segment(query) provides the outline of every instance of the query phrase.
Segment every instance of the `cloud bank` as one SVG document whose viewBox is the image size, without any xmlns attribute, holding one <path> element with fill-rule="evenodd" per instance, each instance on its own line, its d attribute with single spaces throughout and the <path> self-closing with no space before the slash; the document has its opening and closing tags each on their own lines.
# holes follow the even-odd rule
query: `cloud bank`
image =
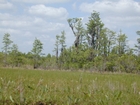
<svg viewBox="0 0 140 105">
<path fill-rule="evenodd" d="M 46 18 L 50 17 L 48 18 L 57 18 L 55 19 L 65 18 L 66 19 L 68 15 L 68 13 L 66 9 L 62 7 L 56 8 L 52 7 L 48 7 L 44 5 L 33 5 L 35 6 L 31 6 L 28 11 L 29 13 L 34 15 L 41 16 L 45 16 Z"/>
<path fill-rule="evenodd" d="M 36 4 L 37 3 L 41 4 L 45 3 L 49 4 L 47 3 L 61 3 L 71 1 L 69 0 L 13 0 L 11 1 L 18 2 L 27 3 L 31 3 Z"/>
<path fill-rule="evenodd" d="M 103 20 L 109 27 L 113 26 L 114 25 L 119 26 L 123 24 L 124 25 L 128 27 L 134 25 L 134 26 L 136 25 L 140 25 L 140 23 L 137 22 L 140 21 L 140 3 L 133 0 L 98 0 L 100 1 L 96 1 L 92 3 L 89 3 L 85 2 L 80 5 L 80 7 L 79 7 L 82 12 L 85 12 L 90 13 L 94 10 L 100 13 L 103 18 Z M 110 24 L 111 26 L 109 26 Z"/>
</svg>

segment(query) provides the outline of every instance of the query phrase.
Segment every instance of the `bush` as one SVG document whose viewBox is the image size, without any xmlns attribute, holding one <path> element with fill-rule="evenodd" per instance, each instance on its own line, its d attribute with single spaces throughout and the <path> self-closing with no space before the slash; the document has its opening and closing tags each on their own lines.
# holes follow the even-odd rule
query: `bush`
<svg viewBox="0 0 140 105">
<path fill-rule="evenodd" d="M 107 62 L 106 65 L 106 70 L 108 71 L 112 71 L 113 72 L 114 71 L 115 63 L 113 62 Z"/>
</svg>

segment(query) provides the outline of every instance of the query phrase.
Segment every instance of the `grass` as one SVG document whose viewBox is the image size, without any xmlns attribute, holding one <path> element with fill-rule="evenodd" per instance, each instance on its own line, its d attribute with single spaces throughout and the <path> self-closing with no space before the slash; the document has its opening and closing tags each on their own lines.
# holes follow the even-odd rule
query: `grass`
<svg viewBox="0 0 140 105">
<path fill-rule="evenodd" d="M 58 71 L 53 71 L 31 70 L 25 70 L 11 69 L 7 69 L 1 68 L 0 71 L 0 103 L 3 105 L 140 105 L 140 75 L 132 74 L 119 74 L 101 73 L 103 74 L 97 73 L 80 72 Z"/>
</svg>

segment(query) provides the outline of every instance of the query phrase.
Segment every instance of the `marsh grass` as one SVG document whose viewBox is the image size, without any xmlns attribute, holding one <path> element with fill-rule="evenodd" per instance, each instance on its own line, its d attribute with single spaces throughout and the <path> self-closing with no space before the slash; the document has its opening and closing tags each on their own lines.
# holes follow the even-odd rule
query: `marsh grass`
<svg viewBox="0 0 140 105">
<path fill-rule="evenodd" d="M 0 71 L 0 103 L 3 105 L 140 105 L 140 76 L 135 74 L 119 74 L 101 73 L 103 74 L 98 73 L 78 72 L 72 71 L 74 72 L 66 71 L 52 71 L 30 70 L 8 69 L 1 68 Z"/>
</svg>

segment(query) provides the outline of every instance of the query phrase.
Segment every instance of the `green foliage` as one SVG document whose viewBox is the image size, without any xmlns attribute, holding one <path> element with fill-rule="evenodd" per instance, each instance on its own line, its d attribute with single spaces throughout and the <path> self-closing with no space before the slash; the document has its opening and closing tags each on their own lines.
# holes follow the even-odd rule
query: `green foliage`
<svg viewBox="0 0 140 105">
<path fill-rule="evenodd" d="M 138 38 L 137 41 L 137 45 L 134 46 L 138 49 L 135 50 L 137 51 L 139 56 L 140 56 L 140 38 Z M 137 34 L 140 35 L 140 31 L 137 31 Z"/>
<path fill-rule="evenodd" d="M 91 46 L 94 50 L 98 50 L 99 46 L 98 44 L 100 37 L 101 30 L 102 30 L 104 25 L 101 21 L 101 20 L 99 15 L 100 14 L 95 11 L 94 10 L 91 14 L 90 18 L 89 16 L 89 22 L 85 25 L 87 25 L 87 33 L 89 34 L 87 34 L 89 38 L 88 37 L 88 42 L 89 42 Z"/>
<path fill-rule="evenodd" d="M 58 61 L 59 49 L 59 43 L 60 45 L 59 40 L 60 36 L 58 35 L 56 35 L 56 39 L 54 51 L 56 52 L 56 62 L 58 65 Z"/>
<path fill-rule="evenodd" d="M 106 65 L 106 70 L 108 71 L 112 71 L 113 72 L 115 64 L 113 63 L 115 62 L 107 62 Z"/>
<path fill-rule="evenodd" d="M 105 61 L 104 57 L 100 56 L 96 56 L 98 57 L 95 57 L 94 62 L 94 67 L 96 70 L 101 72 L 105 70 Z"/>
<path fill-rule="evenodd" d="M 1 67 L 3 63 L 4 55 L 1 51 L 0 53 L 0 67 Z"/>
<path fill-rule="evenodd" d="M 11 52 L 10 55 L 12 66 L 17 66 L 15 67 L 19 66 L 19 63 L 17 62 L 20 62 L 19 54 L 17 53 L 19 53 L 18 48 L 19 47 L 15 44 L 13 44 L 11 48 Z"/>
<path fill-rule="evenodd" d="M 41 54 L 43 47 L 43 46 L 42 42 L 38 39 L 36 38 L 33 44 L 33 50 L 32 48 L 33 58 L 34 64 L 34 68 L 37 68 L 39 64 L 39 60 L 40 56 L 42 53 Z"/>
<path fill-rule="evenodd" d="M 36 38 L 34 41 L 33 46 L 33 47 L 32 51 L 33 55 L 41 55 L 41 52 L 43 48 L 43 45 L 40 40 Z"/>
<path fill-rule="evenodd" d="M 140 31 L 135 32 L 139 35 L 140 35 Z"/>
<path fill-rule="evenodd" d="M 67 20 L 70 27 L 72 31 L 76 38 L 74 42 L 75 47 L 77 47 L 78 49 L 79 45 L 81 45 L 83 42 L 83 40 L 85 36 L 85 30 L 82 25 L 82 19 L 80 18 L 71 18 Z"/>
<path fill-rule="evenodd" d="M 61 34 L 59 41 L 60 45 L 61 43 L 61 48 L 64 49 L 66 47 L 65 42 L 66 38 L 65 35 L 65 31 L 62 31 Z"/>
<path fill-rule="evenodd" d="M 3 38 L 3 44 L 4 46 L 2 48 L 4 52 L 5 56 L 4 54 L 4 63 L 6 67 L 8 65 L 7 58 L 8 60 L 8 55 L 11 49 L 10 45 L 12 45 L 10 44 L 14 42 L 10 40 L 10 34 L 8 33 L 6 33 Z"/>
<path fill-rule="evenodd" d="M 10 48 L 10 46 L 12 42 L 10 39 L 10 34 L 8 33 L 6 33 L 3 38 L 3 43 L 4 45 L 2 49 L 3 49 L 6 54 L 9 52 Z"/>
<path fill-rule="evenodd" d="M 137 68 L 136 69 L 137 65 L 136 57 L 132 55 L 128 55 L 127 57 L 127 55 L 123 55 L 122 57 L 121 55 L 121 64 L 124 68 L 126 72 L 136 72 Z"/>
<path fill-rule="evenodd" d="M 63 30 L 60 35 L 56 35 L 56 39 L 55 46 L 54 50 L 56 54 L 54 55 L 51 54 L 45 55 L 42 54 L 43 46 L 42 42 L 36 38 L 33 44 L 33 48 L 30 53 L 29 51 L 27 54 L 18 51 L 18 45 L 14 44 L 13 44 L 12 48 L 11 45 L 12 41 L 10 39 L 10 34 L 5 34 L 3 38 L 3 42 L 4 46 L 3 48 L 3 52 L 0 53 L 0 65 L 4 65 L 1 63 L 4 62 L 5 66 L 12 67 L 21 67 L 30 69 L 33 68 L 44 69 L 48 70 L 49 69 L 70 70 L 84 70 L 104 72 L 106 71 L 117 72 L 139 73 L 140 71 L 140 38 L 137 39 L 137 42 L 136 49 L 129 48 L 128 44 L 127 35 L 125 35 L 121 30 L 118 35 L 117 32 L 115 32 L 105 27 L 104 28 L 104 23 L 102 21 L 98 12 L 94 11 L 93 11 L 90 16 L 88 22 L 87 22 L 84 27 L 83 20 L 80 18 L 69 18 L 67 21 L 75 37 L 74 43 L 72 46 L 68 47 L 66 44 L 66 32 Z M 137 33 L 139 36 L 139 31 Z M 34 65 L 33 67 L 31 66 Z"/>
<path fill-rule="evenodd" d="M 126 35 L 121 33 L 121 30 L 120 33 L 117 37 L 117 44 L 118 42 L 117 47 L 118 45 L 117 49 L 118 47 L 117 51 L 119 55 L 124 54 L 125 53 L 125 49 L 127 48 L 124 48 L 128 46 L 126 46 L 127 40 L 126 41 L 127 37 Z"/>
</svg>

